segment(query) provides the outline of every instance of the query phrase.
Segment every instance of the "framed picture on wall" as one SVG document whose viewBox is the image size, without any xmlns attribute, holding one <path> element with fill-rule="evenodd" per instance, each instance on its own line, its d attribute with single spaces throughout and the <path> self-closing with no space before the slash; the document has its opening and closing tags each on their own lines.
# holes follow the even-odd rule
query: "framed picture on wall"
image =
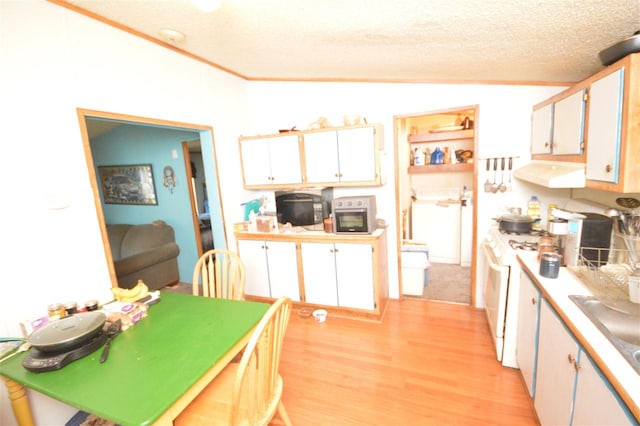
<svg viewBox="0 0 640 426">
<path fill-rule="evenodd" d="M 154 183 L 152 165 L 150 164 L 143 164 L 139 165 L 129 165 L 99 166 L 98 168 L 103 197 L 105 204 L 149 205 L 157 205 L 157 200 Z"/>
</svg>

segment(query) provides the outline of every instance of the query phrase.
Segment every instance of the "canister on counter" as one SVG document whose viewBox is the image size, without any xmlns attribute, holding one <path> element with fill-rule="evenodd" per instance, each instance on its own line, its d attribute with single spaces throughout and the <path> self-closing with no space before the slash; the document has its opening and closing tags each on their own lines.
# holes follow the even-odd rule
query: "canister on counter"
<svg viewBox="0 0 640 426">
<path fill-rule="evenodd" d="M 545 252 L 547 253 L 542 253 L 540 263 L 540 268 L 539 272 L 542 277 L 549 278 L 557 278 L 559 274 L 559 270 L 561 262 L 561 255 L 555 253 L 549 252 Z"/>
<path fill-rule="evenodd" d="M 324 232 L 327 233 L 333 233 L 333 219 L 332 217 L 328 217 L 323 220 L 324 228 Z"/>
</svg>

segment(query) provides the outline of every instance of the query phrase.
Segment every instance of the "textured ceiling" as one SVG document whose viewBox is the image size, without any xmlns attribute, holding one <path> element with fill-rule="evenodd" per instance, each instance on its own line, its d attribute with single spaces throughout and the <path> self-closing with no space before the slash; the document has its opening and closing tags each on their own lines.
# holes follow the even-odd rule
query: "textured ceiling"
<svg viewBox="0 0 640 426">
<path fill-rule="evenodd" d="M 598 59 L 599 51 L 631 35 L 640 28 L 640 0 L 277 0 L 224 0 L 221 8 L 211 13 L 200 12 L 187 0 L 51 0 L 57 4 L 80 8 L 159 40 L 161 27 L 178 30 L 186 35 L 186 40 L 172 45 L 247 79 L 303 80 L 492 82 L 571 82 L 581 80 L 603 68 Z"/>
</svg>

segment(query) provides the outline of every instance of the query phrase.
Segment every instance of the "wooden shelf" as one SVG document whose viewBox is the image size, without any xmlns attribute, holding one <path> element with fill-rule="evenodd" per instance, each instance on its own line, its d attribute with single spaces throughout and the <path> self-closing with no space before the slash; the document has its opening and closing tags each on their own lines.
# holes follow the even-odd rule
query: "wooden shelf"
<svg viewBox="0 0 640 426">
<path fill-rule="evenodd" d="M 409 143 L 414 143 L 433 142 L 453 140 L 468 139 L 474 139 L 474 129 L 463 130 L 443 132 L 424 133 L 409 135 L 408 138 Z"/>
<path fill-rule="evenodd" d="M 429 165 L 419 166 L 410 166 L 408 170 L 409 174 L 428 173 L 438 173 L 461 172 L 473 172 L 474 168 L 474 163 L 458 163 L 454 164 Z"/>
</svg>

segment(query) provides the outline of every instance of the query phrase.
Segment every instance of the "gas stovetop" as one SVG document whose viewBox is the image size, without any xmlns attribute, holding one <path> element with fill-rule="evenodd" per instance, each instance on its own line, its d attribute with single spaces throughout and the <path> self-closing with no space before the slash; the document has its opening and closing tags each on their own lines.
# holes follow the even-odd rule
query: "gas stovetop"
<svg viewBox="0 0 640 426">
<path fill-rule="evenodd" d="M 530 251 L 538 249 L 538 243 L 541 236 L 548 235 L 547 231 L 539 230 L 533 230 L 528 233 L 506 233 L 497 226 L 490 228 L 489 233 L 485 239 L 493 252 L 496 259 L 501 265 L 511 265 L 518 261 L 515 258 L 517 250 L 525 250 Z"/>
</svg>

